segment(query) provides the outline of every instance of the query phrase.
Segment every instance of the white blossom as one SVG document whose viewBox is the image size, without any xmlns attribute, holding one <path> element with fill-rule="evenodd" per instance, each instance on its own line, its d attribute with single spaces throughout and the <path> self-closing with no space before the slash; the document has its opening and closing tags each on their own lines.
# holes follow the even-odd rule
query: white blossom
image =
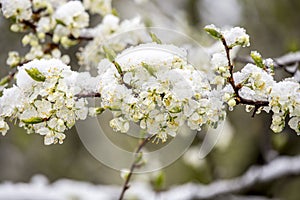
<svg viewBox="0 0 300 200">
<path fill-rule="evenodd" d="M 30 0 L 1 0 L 0 3 L 1 3 L 3 15 L 7 18 L 11 17 L 15 17 L 19 20 L 29 20 L 31 17 L 32 13 L 31 8 L 31 4 Z"/>
<path fill-rule="evenodd" d="M 64 35 L 67 35 L 68 30 L 74 37 L 79 37 L 80 33 L 80 29 L 83 28 L 87 27 L 89 22 L 89 16 L 85 11 L 84 7 L 80 1 L 70 1 L 65 4 L 64 4 L 57 8 L 56 12 L 54 13 L 54 17 L 59 24 L 62 24 L 61 28 L 65 28 L 67 29 L 63 29 Z M 56 35 L 59 35 L 56 30 Z"/>
<path fill-rule="evenodd" d="M 8 125 L 4 120 L 5 119 L 0 118 L 0 132 L 3 136 L 6 135 L 7 131 L 9 130 L 9 126 Z"/>
<path fill-rule="evenodd" d="M 289 123 L 288 123 L 290 127 L 294 130 L 295 130 L 298 135 L 300 134 L 300 117 L 294 117 L 290 119 Z"/>
<path fill-rule="evenodd" d="M 111 13 L 112 9 L 111 0 L 83 0 L 83 4 L 85 8 L 86 9 L 90 11 L 93 14 L 107 15 L 107 14 Z"/>
<path fill-rule="evenodd" d="M 1 106 L 0 109 L 0 118 L 15 118 L 20 121 L 19 126 L 24 127 L 30 133 L 35 132 L 43 135 L 45 144 L 61 143 L 65 137 L 64 131 L 74 126 L 76 120 L 84 120 L 87 116 L 88 113 L 87 102 L 83 99 L 76 100 L 75 95 L 82 90 L 80 87 L 82 85 L 76 87 L 76 80 L 74 83 L 74 78 L 78 77 L 76 72 L 71 71 L 70 67 L 58 60 L 53 59 L 51 60 L 34 60 L 18 68 L 18 72 L 16 76 L 17 80 L 16 85 L 3 91 L 3 95 L 0 99 Z M 1 131 L 5 134 L 7 128 L 4 123 Z M 43 77 L 39 79 L 34 77 L 35 76 Z M 34 70 L 30 73 L 28 72 Z"/>
<path fill-rule="evenodd" d="M 171 45 L 161 45 L 152 43 L 140 45 L 126 50 L 117 56 L 116 61 L 121 67 L 123 72 L 123 78 L 119 75 L 114 65 L 106 60 L 99 64 L 100 80 L 101 107 L 110 109 L 114 116 L 109 125 L 116 131 L 126 132 L 129 128 L 129 121 L 138 122 L 141 128 L 146 130 L 149 134 L 156 135 L 161 141 L 165 142 L 169 136 L 175 137 L 179 128 L 186 122 L 190 128 L 199 130 L 204 123 L 214 127 L 218 122 L 220 118 L 224 117 L 223 105 L 222 101 L 218 100 L 211 91 L 211 88 L 206 77 L 202 72 L 198 71 L 186 61 L 186 53 L 184 50 Z"/>
<path fill-rule="evenodd" d="M 245 47 L 250 45 L 249 39 L 249 35 L 247 35 L 245 29 L 243 28 L 237 27 L 233 27 L 235 28 L 230 28 L 232 29 L 222 31 L 222 34 L 229 47 L 233 47 L 237 45 L 241 45 L 241 46 Z"/>
<path fill-rule="evenodd" d="M 119 17 L 109 14 L 105 16 L 100 24 L 94 28 L 83 31 L 81 35 L 91 37 L 94 39 L 88 43 L 85 47 L 80 49 L 80 51 L 77 55 L 80 64 L 88 69 L 97 67 L 99 62 L 105 57 L 105 54 L 102 47 L 104 45 L 108 46 L 115 51 L 120 52 L 124 50 L 128 45 L 135 45 L 142 41 L 143 41 L 144 35 L 140 33 L 144 31 L 133 31 L 139 29 L 144 28 L 144 25 L 139 17 L 134 18 L 129 20 L 120 21 Z"/>
<path fill-rule="evenodd" d="M 242 84 L 243 86 L 240 91 L 240 95 L 248 99 L 257 100 L 259 101 L 268 100 L 270 94 L 275 83 L 274 79 L 271 75 L 255 65 L 251 64 L 247 64 L 247 65 L 243 67 L 241 71 L 239 72 L 234 73 L 234 79 L 237 85 L 238 84 Z"/>
</svg>

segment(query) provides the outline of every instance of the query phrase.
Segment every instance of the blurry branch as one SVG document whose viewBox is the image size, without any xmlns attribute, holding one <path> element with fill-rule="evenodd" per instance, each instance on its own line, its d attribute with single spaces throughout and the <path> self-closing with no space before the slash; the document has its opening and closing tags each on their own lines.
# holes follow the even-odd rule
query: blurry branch
<svg viewBox="0 0 300 200">
<path fill-rule="evenodd" d="M 279 157 L 268 164 L 260 167 L 252 167 L 241 176 L 239 177 L 227 180 L 219 180 L 207 185 L 195 184 L 187 184 L 180 186 L 175 187 L 168 191 L 161 194 L 162 199 L 171 199 L 168 197 L 176 197 L 176 199 L 208 199 L 217 197 L 221 195 L 233 194 L 241 191 L 249 189 L 260 183 L 266 183 L 271 181 L 277 179 L 292 175 L 300 175 L 300 156 L 296 156 L 294 157 Z"/>
<path fill-rule="evenodd" d="M 249 189 L 254 187 L 258 184 L 267 183 L 287 176 L 296 175 L 300 175 L 300 156 L 290 157 L 281 156 L 275 159 L 268 164 L 262 166 L 252 167 L 242 175 L 233 179 L 223 180 L 219 180 L 207 185 L 198 184 L 194 183 L 190 183 L 174 187 L 167 191 L 161 192 L 158 194 L 152 189 L 148 183 L 142 182 L 133 182 L 132 186 L 128 192 L 130 197 L 142 200 L 157 199 L 188 200 L 196 199 L 249 200 L 269 200 L 268 198 L 259 196 L 249 196 L 245 194 Z M 54 200 L 67 199 L 71 196 L 77 199 L 117 199 L 117 197 L 120 187 L 103 185 L 95 185 L 91 183 L 63 179 L 50 184 L 46 178 L 42 176 L 36 176 L 28 183 L 13 183 L 5 182 L 0 184 L 0 199 L 33 199 Z"/>
<path fill-rule="evenodd" d="M 78 94 L 74 96 L 78 99 L 76 100 L 83 98 L 92 98 L 101 97 L 101 94 L 99 93 L 89 93 L 85 94 Z"/>
<path fill-rule="evenodd" d="M 298 66 L 300 62 L 300 51 L 296 51 L 298 52 L 294 52 L 286 54 L 280 57 L 274 58 L 273 57 L 274 63 L 274 67 L 277 68 L 282 68 L 288 73 L 294 76 L 296 73 L 298 69 Z M 253 63 L 254 65 L 254 61 L 250 58 L 252 57 L 242 57 L 236 56 L 238 57 L 234 58 L 234 62 L 239 63 Z"/>
<path fill-rule="evenodd" d="M 129 188 L 130 187 L 129 183 L 135 169 L 143 165 L 145 163 L 141 162 L 142 160 L 142 152 L 141 152 L 143 147 L 151 140 L 156 137 L 156 134 L 155 134 L 148 137 L 141 141 L 136 151 L 135 150 L 135 155 L 136 157 L 130 168 L 130 170 L 128 174 L 125 179 L 125 181 L 123 185 L 121 193 L 119 197 L 119 200 L 123 200 L 124 198 L 125 193 Z"/>
</svg>

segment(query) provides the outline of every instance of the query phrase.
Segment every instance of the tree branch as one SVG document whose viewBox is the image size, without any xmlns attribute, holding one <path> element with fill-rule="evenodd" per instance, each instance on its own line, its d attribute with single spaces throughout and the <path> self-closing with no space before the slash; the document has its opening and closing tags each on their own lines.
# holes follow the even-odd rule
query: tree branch
<svg viewBox="0 0 300 200">
<path fill-rule="evenodd" d="M 129 182 L 133 173 L 135 169 L 141 166 L 140 163 L 139 165 L 140 160 L 135 158 L 135 159 L 130 168 L 129 174 L 127 176 L 123 185 L 122 190 L 120 195 L 119 200 L 123 200 L 125 193 L 129 188 Z M 136 151 L 135 150 L 135 155 L 139 156 L 138 154 L 140 153 L 142 149 L 149 141 L 155 137 L 156 137 L 156 134 L 154 134 L 144 139 L 139 145 Z"/>
<path fill-rule="evenodd" d="M 235 99 L 237 104 L 242 104 L 255 106 L 254 112 L 252 116 L 253 118 L 256 112 L 260 107 L 266 106 L 270 105 L 268 101 L 255 101 L 247 99 L 244 98 L 240 96 L 239 91 L 242 87 L 240 84 L 236 85 L 233 76 L 233 71 L 234 67 L 231 61 L 230 52 L 231 48 L 228 46 L 226 41 L 224 37 L 222 35 L 221 41 L 225 49 L 226 54 L 228 62 L 229 72 L 230 72 L 230 76 L 227 80 L 232 87 L 234 91 L 236 96 Z"/>
<path fill-rule="evenodd" d="M 300 63 L 300 51 L 298 51 L 296 52 L 288 53 L 276 58 L 273 58 L 274 62 L 274 68 L 282 68 L 289 74 L 294 76 L 298 69 L 296 65 Z M 255 64 L 253 60 L 249 57 L 240 57 L 238 56 L 232 60 L 234 60 L 234 62 L 241 63 L 250 63 Z"/>
<path fill-rule="evenodd" d="M 268 164 L 260 167 L 252 167 L 243 175 L 239 177 L 227 180 L 220 180 L 212 183 L 208 185 L 194 184 L 188 184 L 180 186 L 174 187 L 170 190 L 166 192 L 161 193 L 162 199 L 170 199 L 170 197 L 177 197 L 174 199 L 186 199 L 184 200 L 193 199 L 208 199 L 217 197 L 221 195 L 237 193 L 243 190 L 248 189 L 254 186 L 259 183 L 266 183 L 276 179 L 292 175 L 300 175 L 300 156 L 296 156 L 294 157 L 279 157 Z"/>
<path fill-rule="evenodd" d="M 266 165 L 253 167 L 240 176 L 235 178 L 224 180 L 215 181 L 210 184 L 206 185 L 194 183 L 190 183 L 173 187 L 167 191 L 161 191 L 158 195 L 146 182 L 136 182 L 132 183 L 132 189 L 128 192 L 133 197 L 140 200 L 159 199 L 186 200 L 198 199 L 247 200 L 266 200 L 269 198 L 254 196 L 249 196 L 245 194 L 237 194 L 244 190 L 250 189 L 260 183 L 267 183 L 287 176 L 296 175 L 300 175 L 300 156 L 291 157 L 283 156 L 275 159 Z M 33 178 L 34 181 L 27 183 L 18 183 L 4 182 L 0 184 L 0 199 L 45 199 L 58 200 L 64 198 L 69 198 L 71 195 L 80 199 L 85 199 L 88 192 L 90 199 L 118 199 L 117 195 L 120 189 L 119 187 L 115 186 L 99 185 L 95 185 L 91 183 L 63 179 L 50 184 L 44 176 L 38 176 Z M 85 187 L 85 191 L 81 189 Z"/>
<path fill-rule="evenodd" d="M 91 98 L 95 97 L 93 98 L 97 97 L 101 97 L 101 94 L 99 93 L 89 93 L 85 94 L 78 94 L 74 96 L 78 99 L 77 100 L 81 98 L 88 98 L 91 97 Z"/>
</svg>

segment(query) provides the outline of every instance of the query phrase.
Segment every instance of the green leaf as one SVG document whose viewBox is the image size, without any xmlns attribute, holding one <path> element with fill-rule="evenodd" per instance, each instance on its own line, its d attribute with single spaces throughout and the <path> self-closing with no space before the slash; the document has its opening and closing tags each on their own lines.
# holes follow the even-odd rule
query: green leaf
<svg viewBox="0 0 300 200">
<path fill-rule="evenodd" d="M 128 169 L 122 169 L 120 175 L 123 180 L 127 180 L 130 173 L 130 170 Z"/>
<path fill-rule="evenodd" d="M 158 44 L 162 44 L 161 40 L 156 36 L 157 35 L 151 32 L 149 32 L 150 38 L 151 36 L 152 41 Z"/>
<path fill-rule="evenodd" d="M 119 15 L 116 9 L 114 7 L 111 11 L 111 14 L 118 17 Z"/>
<path fill-rule="evenodd" d="M 95 109 L 95 113 L 98 115 L 102 114 L 105 110 L 104 108 L 100 107 L 99 107 Z"/>
<path fill-rule="evenodd" d="M 258 67 L 264 69 L 265 67 L 264 63 L 263 65 L 263 60 L 261 56 L 258 52 L 254 51 L 253 52 L 252 50 L 250 55 L 252 59 Z"/>
<path fill-rule="evenodd" d="M 103 46 L 104 53 L 106 54 L 106 58 L 111 62 L 113 62 L 115 60 L 116 56 L 116 55 L 115 51 L 105 46 Z"/>
<path fill-rule="evenodd" d="M 26 124 L 36 124 L 40 123 L 44 121 L 44 119 L 40 117 L 33 117 L 31 118 L 22 120 L 22 122 L 24 122 Z"/>
<path fill-rule="evenodd" d="M 5 85 L 9 82 L 10 78 L 10 76 L 7 76 L 3 77 L 0 81 L 0 86 L 4 86 Z"/>
<path fill-rule="evenodd" d="M 66 26 L 66 25 L 62 20 L 58 19 L 56 19 L 56 23 L 61 25 Z"/>
<path fill-rule="evenodd" d="M 105 107 L 111 111 L 121 111 L 121 109 L 120 108 L 112 107 Z"/>
<path fill-rule="evenodd" d="M 122 75 L 123 77 L 123 72 L 121 66 L 115 61 L 116 55 L 115 51 L 112 49 L 108 48 L 105 46 L 103 46 L 103 49 L 105 53 L 108 60 L 114 64 L 117 70 L 121 77 Z"/>
<path fill-rule="evenodd" d="M 182 111 L 181 107 L 177 106 L 178 107 L 173 107 L 170 111 L 170 113 L 180 113 Z"/>
<path fill-rule="evenodd" d="M 38 82 L 44 82 L 46 78 L 37 68 L 32 68 L 30 69 L 25 69 L 25 70 L 30 77 L 34 80 Z"/>
<path fill-rule="evenodd" d="M 159 191 L 163 190 L 165 183 L 165 175 L 161 170 L 158 174 L 158 175 L 155 176 L 151 182 L 152 182 L 152 185 L 155 191 Z"/>
<path fill-rule="evenodd" d="M 113 63 L 115 66 L 117 70 L 121 77 L 123 77 L 123 72 L 121 66 L 115 61 L 113 61 Z"/>
<path fill-rule="evenodd" d="M 147 71 L 150 75 L 156 77 L 155 73 L 156 71 L 149 65 L 143 62 L 142 61 L 142 65 Z"/>
<path fill-rule="evenodd" d="M 213 25 L 209 25 L 204 28 L 205 31 L 216 39 L 220 39 L 222 38 L 222 34 L 221 34 L 220 30 Z"/>
</svg>

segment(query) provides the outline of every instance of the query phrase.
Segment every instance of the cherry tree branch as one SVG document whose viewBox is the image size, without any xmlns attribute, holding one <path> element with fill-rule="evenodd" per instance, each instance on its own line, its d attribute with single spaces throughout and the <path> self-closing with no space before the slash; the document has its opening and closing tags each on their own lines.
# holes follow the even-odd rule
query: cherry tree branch
<svg viewBox="0 0 300 200">
<path fill-rule="evenodd" d="M 227 80 L 232 87 L 234 91 L 235 95 L 236 104 L 242 104 L 255 106 L 255 108 L 252 117 L 254 116 L 256 112 L 260 107 L 266 106 L 270 105 L 268 101 L 255 101 L 248 99 L 246 99 L 240 96 L 239 91 L 242 87 L 243 86 L 239 84 L 237 85 L 236 86 L 235 81 L 233 77 L 233 73 L 234 67 L 231 61 L 230 52 L 231 48 L 228 46 L 226 41 L 224 37 L 222 35 L 221 41 L 225 49 L 226 54 L 229 68 L 230 76 Z"/>
<path fill-rule="evenodd" d="M 101 94 L 99 93 L 89 93 L 85 94 L 78 94 L 74 96 L 78 99 L 77 100 L 81 98 L 89 98 L 89 97 L 93 98 L 97 97 L 101 97 Z"/>
<path fill-rule="evenodd" d="M 158 194 L 147 184 L 143 182 L 133 182 L 129 194 L 139 200 L 159 199 L 186 200 L 199 199 L 208 199 L 261 200 L 270 200 L 269 198 L 256 196 L 248 196 L 241 192 L 245 191 L 245 193 L 258 184 L 267 183 L 289 176 L 300 176 L 300 156 L 291 157 L 287 156 L 282 156 L 273 160 L 268 164 L 260 166 L 252 167 L 242 175 L 236 178 L 219 180 L 206 185 L 195 183 L 190 183 L 173 187 L 166 191 L 162 191 Z M 53 183 L 49 184 L 46 178 L 38 176 L 33 178 L 34 181 L 27 183 L 15 183 L 5 182 L 0 184 L 0 199 L 47 199 L 56 200 L 70 197 L 71 194 L 79 199 L 85 199 L 88 192 L 90 198 L 95 199 L 118 199 L 117 195 L 120 188 L 116 186 L 99 185 L 95 185 L 91 183 L 82 182 L 71 180 L 59 180 Z M 85 191 L 81 189 L 85 187 Z"/>
<path fill-rule="evenodd" d="M 300 62 L 300 51 L 295 52 L 289 53 L 288 53 L 276 58 L 273 58 L 274 62 L 274 68 L 282 68 L 288 73 L 293 76 L 294 76 L 298 69 L 297 66 Z M 250 63 L 255 64 L 253 60 L 249 57 L 242 57 L 238 56 L 234 58 L 233 61 L 237 63 Z"/>
<path fill-rule="evenodd" d="M 140 163 L 140 159 L 135 158 L 135 159 L 130 168 L 130 170 L 127 176 L 126 177 L 125 181 L 123 185 L 122 190 L 120 195 L 119 200 L 123 200 L 125 193 L 129 188 L 130 187 L 129 184 L 130 180 L 135 169 L 141 166 Z M 135 153 L 136 156 L 140 156 L 139 153 L 141 153 L 142 148 L 152 139 L 157 136 L 154 134 L 144 139 L 139 145 Z"/>
<path fill-rule="evenodd" d="M 257 167 L 252 167 L 241 176 L 239 177 L 227 180 L 219 180 L 207 185 L 195 184 L 187 184 L 179 186 L 174 187 L 166 192 L 161 193 L 162 199 L 169 199 L 169 197 L 177 197 L 174 199 L 209 199 L 217 197 L 223 195 L 237 193 L 243 190 L 246 190 L 254 186 L 259 183 L 265 183 L 281 178 L 288 176 L 295 175 L 300 175 L 300 156 L 291 157 L 283 156 L 275 159 L 268 164 L 263 166 Z"/>
</svg>

